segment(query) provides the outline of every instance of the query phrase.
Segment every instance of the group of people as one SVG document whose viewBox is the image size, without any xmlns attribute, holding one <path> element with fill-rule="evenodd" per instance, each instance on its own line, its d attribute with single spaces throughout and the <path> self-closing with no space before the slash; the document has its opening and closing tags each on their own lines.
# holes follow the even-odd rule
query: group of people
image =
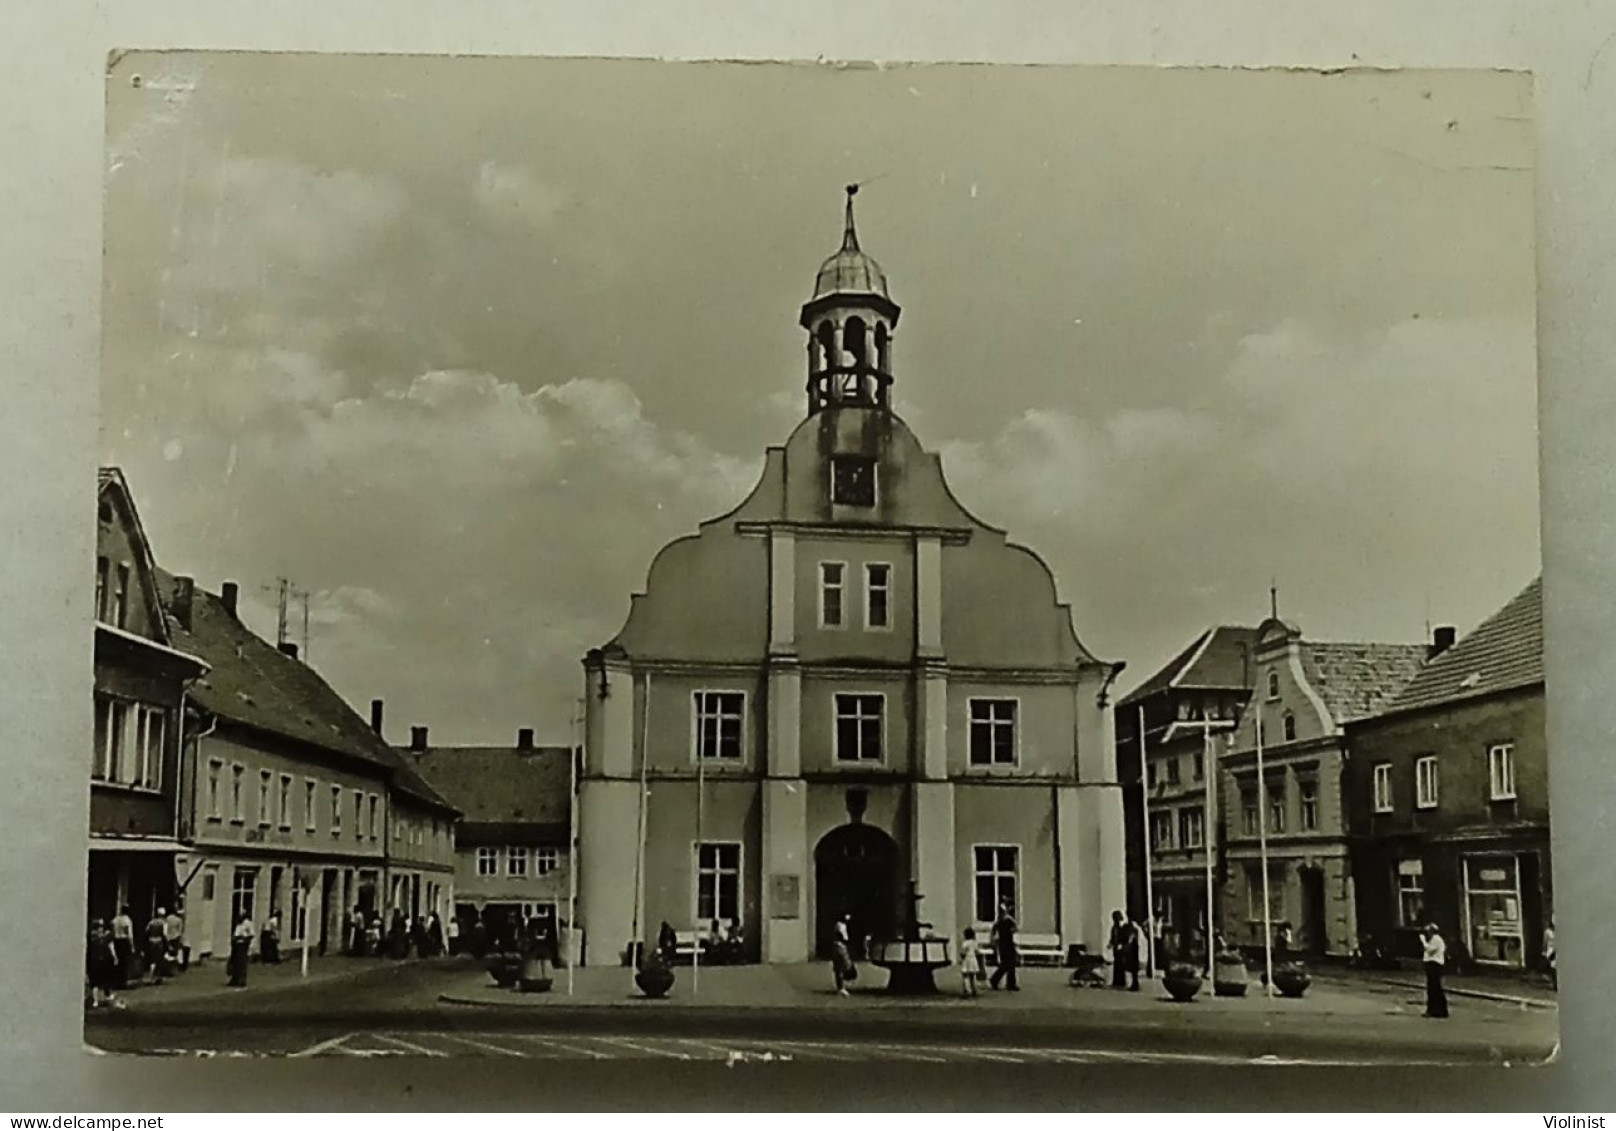
<svg viewBox="0 0 1616 1131">
<path fill-rule="evenodd" d="M 1020 986 L 1017 978 L 1020 956 L 1016 941 L 1017 924 L 1010 903 L 1006 901 L 1000 905 L 998 916 L 991 928 L 985 953 L 973 926 L 964 929 L 959 950 L 959 960 L 964 996 L 978 997 L 980 980 L 986 979 L 990 988 L 1019 992 Z M 986 974 L 986 959 L 992 957 L 995 969 L 991 977 Z"/>
<path fill-rule="evenodd" d="M 726 925 L 712 919 L 705 931 L 696 939 L 701 965 L 724 965 L 739 964 L 745 961 L 745 943 L 743 927 L 738 919 L 731 919 Z M 663 960 L 671 966 L 675 961 L 678 948 L 678 934 L 669 922 L 663 920 L 658 933 L 657 950 Z"/>
<path fill-rule="evenodd" d="M 188 953 L 183 943 L 184 919 L 179 908 L 158 907 L 139 933 L 129 905 L 123 905 L 111 920 L 95 919 L 90 923 L 87 939 L 86 960 L 87 1002 L 92 1007 L 122 1007 L 116 993 L 148 979 L 159 984 L 188 966 Z"/>
<path fill-rule="evenodd" d="M 409 918 L 400 908 L 395 908 L 385 923 L 379 911 L 354 906 L 345 918 L 343 936 L 343 954 L 356 957 L 389 957 L 400 960 L 413 956 L 424 958 L 438 957 L 448 952 L 448 944 L 442 922 L 435 911 Z"/>
</svg>

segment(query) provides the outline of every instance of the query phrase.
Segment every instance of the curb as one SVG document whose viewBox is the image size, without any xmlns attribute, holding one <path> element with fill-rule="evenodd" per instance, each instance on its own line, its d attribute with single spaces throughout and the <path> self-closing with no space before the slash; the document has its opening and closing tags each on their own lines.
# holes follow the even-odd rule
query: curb
<svg viewBox="0 0 1616 1131">
<path fill-rule="evenodd" d="M 209 1003 L 224 999 L 258 998 L 296 990 L 361 979 L 390 969 L 429 966 L 440 961 L 435 959 L 413 959 L 382 966 L 369 965 L 334 971 L 305 979 L 299 978 L 268 985 L 250 985 L 239 989 L 225 985 L 203 992 L 188 994 L 184 996 L 141 1001 L 138 997 L 127 999 L 125 1008 L 117 1012 L 126 1014 L 182 1008 L 192 1003 Z"/>
</svg>

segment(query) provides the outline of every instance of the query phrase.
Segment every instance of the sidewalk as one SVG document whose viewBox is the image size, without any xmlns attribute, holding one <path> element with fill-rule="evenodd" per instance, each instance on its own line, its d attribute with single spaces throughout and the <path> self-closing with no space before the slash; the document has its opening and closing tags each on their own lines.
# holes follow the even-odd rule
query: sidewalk
<svg viewBox="0 0 1616 1131">
<path fill-rule="evenodd" d="M 303 976 L 299 956 L 294 952 L 279 964 L 265 964 L 255 960 L 250 964 L 246 988 L 227 986 L 227 964 L 222 958 L 204 960 L 159 984 L 148 982 L 138 983 L 118 992 L 118 997 L 130 1012 L 151 1006 L 244 995 L 258 996 L 278 991 L 327 983 L 337 983 L 389 967 L 402 964 L 389 959 L 363 958 L 330 955 L 310 958 L 307 977 Z M 115 1012 L 104 1008 L 86 1012 Z M 409 965 L 419 965 L 421 960 L 410 960 Z"/>
</svg>

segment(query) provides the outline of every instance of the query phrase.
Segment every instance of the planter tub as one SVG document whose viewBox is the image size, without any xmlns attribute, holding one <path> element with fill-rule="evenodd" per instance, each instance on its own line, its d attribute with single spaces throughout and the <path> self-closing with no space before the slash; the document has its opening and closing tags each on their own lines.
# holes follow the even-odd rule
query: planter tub
<svg viewBox="0 0 1616 1131">
<path fill-rule="evenodd" d="M 641 968 L 635 975 L 636 984 L 646 997 L 655 999 L 664 997 L 674 985 L 674 975 L 672 969 L 662 964 L 653 964 Z"/>
<path fill-rule="evenodd" d="M 1176 971 L 1171 971 L 1163 976 L 1162 981 L 1164 987 L 1173 1000 L 1180 1002 L 1187 1002 L 1193 999 L 1200 990 L 1203 980 L 1199 973 Z"/>
</svg>

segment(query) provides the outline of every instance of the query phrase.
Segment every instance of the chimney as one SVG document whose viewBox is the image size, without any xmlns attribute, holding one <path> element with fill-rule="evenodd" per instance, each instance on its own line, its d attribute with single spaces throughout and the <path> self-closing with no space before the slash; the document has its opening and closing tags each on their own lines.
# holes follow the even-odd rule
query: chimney
<svg viewBox="0 0 1616 1131">
<path fill-rule="evenodd" d="M 226 581 L 221 585 L 220 594 L 221 601 L 227 613 L 233 617 L 237 617 L 238 584 L 232 581 Z"/>
<path fill-rule="evenodd" d="M 414 752 L 423 752 L 427 749 L 428 741 L 428 728 L 424 726 L 412 726 L 411 731 L 411 744 L 410 749 Z"/>
<path fill-rule="evenodd" d="M 378 698 L 371 701 L 371 727 L 378 737 L 383 737 L 384 700 Z"/>
<path fill-rule="evenodd" d="M 1432 641 L 1428 647 L 1428 659 L 1433 659 L 1453 647 L 1456 641 L 1456 628 L 1452 626 L 1438 626 L 1433 631 Z"/>
<path fill-rule="evenodd" d="M 192 631 L 195 581 L 192 576 L 175 576 L 174 581 L 174 588 L 171 607 L 172 614 L 182 629 L 187 632 Z"/>
<path fill-rule="evenodd" d="M 294 642 L 286 641 L 281 643 L 277 646 L 280 653 L 293 659 L 298 658 L 298 645 Z"/>
<path fill-rule="evenodd" d="M 522 728 L 518 730 L 517 747 L 520 750 L 533 750 L 534 730 L 530 728 Z"/>
</svg>

